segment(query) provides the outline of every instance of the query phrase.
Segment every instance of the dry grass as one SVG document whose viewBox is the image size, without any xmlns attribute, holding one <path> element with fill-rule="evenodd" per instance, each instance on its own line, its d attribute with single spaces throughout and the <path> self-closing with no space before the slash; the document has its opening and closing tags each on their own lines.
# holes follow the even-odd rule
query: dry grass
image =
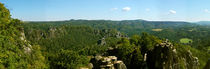
<svg viewBox="0 0 210 69">
<path fill-rule="evenodd" d="M 152 31 L 158 31 L 156 32 L 161 31 L 164 29 L 152 29 Z"/>
</svg>

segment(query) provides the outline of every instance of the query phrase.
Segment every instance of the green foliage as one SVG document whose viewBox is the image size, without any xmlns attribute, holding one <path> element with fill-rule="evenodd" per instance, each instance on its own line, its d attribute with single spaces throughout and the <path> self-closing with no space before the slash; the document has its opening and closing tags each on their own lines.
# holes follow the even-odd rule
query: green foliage
<svg viewBox="0 0 210 69">
<path fill-rule="evenodd" d="M 168 47 L 168 48 L 160 46 L 155 46 L 158 44 L 162 43 L 162 40 L 152 35 L 150 35 L 147 33 L 142 33 L 142 35 L 141 36 L 135 35 L 130 38 L 131 39 L 123 38 L 119 41 L 117 43 L 114 48 L 116 48 L 112 51 L 108 51 L 109 55 L 113 55 L 117 56 L 120 60 L 123 60 L 127 67 L 128 68 L 147 68 L 146 62 L 148 66 L 152 66 L 148 68 L 153 68 L 154 65 L 154 68 L 163 68 L 163 66 L 167 68 L 168 67 L 171 65 L 178 65 L 177 68 L 192 68 L 192 66 L 195 62 L 194 58 L 198 58 L 200 64 L 198 68 L 202 68 L 206 65 L 209 55 L 206 53 L 198 50 L 186 45 L 179 44 L 175 42 L 173 42 L 174 48 Z M 146 52 L 147 54 L 147 61 L 143 61 L 143 57 Z M 166 63 L 165 66 L 160 64 L 164 64 L 162 63 Z M 187 63 L 189 65 L 184 65 Z M 192 55 L 190 54 L 191 52 L 192 54 Z M 175 50 L 176 52 L 173 51 Z"/>
<path fill-rule="evenodd" d="M 128 68 L 142 68 L 146 67 L 145 64 L 145 62 L 143 60 L 143 55 L 141 55 L 145 53 L 142 53 L 142 50 L 145 50 L 143 45 L 146 45 L 147 47 L 146 43 L 151 42 L 153 43 L 153 41 L 157 41 L 157 38 L 153 36 L 151 36 L 146 33 L 144 33 L 145 35 L 143 36 L 135 35 L 130 38 L 131 39 L 123 38 L 119 41 L 117 43 L 119 44 L 115 44 L 117 45 L 113 48 L 116 48 L 112 51 L 108 51 L 109 53 L 109 55 L 113 55 L 117 56 L 120 60 L 123 60 L 127 67 Z M 143 37 L 146 38 L 150 39 L 147 41 L 142 42 L 143 38 L 142 40 Z M 145 48 L 147 48 L 146 46 Z"/>
<path fill-rule="evenodd" d="M 117 48 L 115 51 L 117 52 L 109 53 L 115 55 L 121 60 L 123 60 L 128 67 L 131 65 L 132 61 L 131 59 L 133 58 L 132 54 L 135 50 L 134 47 L 135 49 L 135 45 L 131 45 L 129 40 L 125 38 L 122 38 L 121 41 L 119 41 L 117 45 L 116 44 Z M 140 52 L 138 55 L 141 55 Z M 137 56 L 137 54 L 135 55 Z"/>
<path fill-rule="evenodd" d="M 142 47 L 142 52 L 145 53 L 149 50 L 153 50 L 155 45 L 161 42 L 162 41 L 157 38 L 157 37 L 150 35 L 149 34 L 144 32 L 143 34 L 142 32 L 141 40 L 140 38 L 139 42 Z"/>
<path fill-rule="evenodd" d="M 188 53 L 187 51 L 193 52 L 192 53 L 192 55 L 196 57 L 198 57 L 200 65 L 200 68 L 203 69 L 203 68 L 206 64 L 210 56 L 210 54 L 206 53 L 207 52 L 200 51 L 189 46 L 185 45 L 176 44 L 173 46 L 175 46 L 178 52 L 178 56 L 186 57 Z"/>
<path fill-rule="evenodd" d="M 0 27 L 3 28 L 4 28 L 4 25 L 3 23 L 7 24 L 5 23 L 9 23 L 10 18 L 10 14 L 9 10 L 5 7 L 4 8 L 4 4 L 0 3 Z"/>
<path fill-rule="evenodd" d="M 203 27 L 199 26 L 193 25 L 187 23 L 183 23 L 165 24 L 161 23 L 154 24 L 157 22 L 151 23 L 137 23 L 140 21 L 133 21 L 135 22 L 129 21 L 101 21 L 73 20 L 73 21 L 51 22 L 39 22 L 25 23 L 24 26 L 26 32 L 26 38 L 30 40 L 33 44 L 40 44 L 42 52 L 46 55 L 45 57 L 49 59 L 48 63 L 52 64 L 52 59 L 49 58 L 53 58 L 54 53 L 59 53 L 59 49 L 71 50 L 78 53 L 79 55 L 92 56 L 90 55 L 102 54 L 106 51 L 107 47 L 117 47 L 114 52 L 108 54 L 110 55 L 114 55 L 118 57 L 119 59 L 123 60 L 128 67 L 128 68 L 137 67 L 144 67 L 146 62 L 143 61 L 143 55 L 149 51 L 150 51 L 154 50 L 155 46 L 163 41 L 158 38 L 162 38 L 164 39 L 166 38 L 178 43 L 180 38 L 188 38 L 193 40 L 193 43 L 188 45 L 193 45 L 193 47 L 199 46 L 201 51 L 202 50 L 209 46 L 207 42 L 205 42 L 209 40 L 207 38 L 203 38 L 209 36 L 208 33 L 202 32 L 201 31 L 209 28 L 201 29 Z M 147 33 L 142 33 L 141 36 L 135 35 L 128 39 L 127 38 L 123 38 L 120 40 L 113 35 L 115 35 L 117 31 L 112 29 L 116 29 L 129 35 L 135 34 L 139 34 L 144 31 L 149 32 Z M 183 57 L 187 55 L 188 55 L 186 51 L 189 49 L 178 49 L 183 45 L 178 45 L 176 46 L 180 54 L 183 53 L 183 55 L 178 55 L 179 57 Z M 100 39 L 105 37 L 106 39 L 107 45 L 103 46 L 99 46 L 95 43 Z M 201 64 L 200 68 L 202 68 L 205 64 L 206 58 L 209 56 L 195 55 L 197 56 L 201 56 L 203 57 L 198 57 L 199 59 Z M 164 29 L 161 31 L 152 31 L 153 28 L 159 28 Z M 185 62 L 182 63 L 183 60 L 179 59 L 180 64 L 184 64 Z M 192 31 L 189 31 L 189 29 L 193 29 L 191 28 L 197 28 Z M 206 41 L 202 40 L 198 40 L 202 38 L 206 40 Z M 198 51 L 201 53 L 205 53 L 206 52 Z M 186 68 L 184 65 L 180 67 Z M 147 34 L 149 33 L 152 34 L 152 35 Z M 153 36 L 154 35 L 158 36 L 157 37 Z M 57 67 L 61 67 L 63 66 L 59 66 Z"/>
<path fill-rule="evenodd" d="M 133 35 L 130 40 L 131 44 L 135 44 L 137 47 L 139 43 L 141 38 L 139 35 Z"/>
<path fill-rule="evenodd" d="M 16 69 L 14 68 L 22 69 L 47 68 L 44 57 L 43 57 L 41 52 L 39 48 L 37 49 L 38 46 L 31 46 L 29 42 L 21 39 L 22 37 L 24 40 L 24 36 L 20 33 L 23 33 L 22 27 L 21 26 L 22 22 L 20 20 L 16 19 L 14 19 L 10 18 L 10 13 L 8 9 L 7 10 L 1 2 L 0 5 L 0 51 L 0 68 L 3 69 Z M 29 51 L 27 52 L 26 53 L 26 48 Z"/>
<path fill-rule="evenodd" d="M 57 52 L 57 49 L 66 49 L 79 50 L 87 46 L 97 45 L 97 41 L 103 37 L 112 33 L 108 33 L 104 32 L 101 30 L 94 29 L 90 27 L 84 26 L 79 26 L 63 25 L 53 26 L 46 24 L 36 24 L 38 25 L 30 24 L 25 24 L 25 31 L 27 32 L 25 37 L 33 43 L 39 44 L 43 47 L 43 51 L 44 50 L 51 53 L 56 52 Z M 111 41 L 107 44 L 112 43 L 112 41 Z M 108 40 L 110 40 L 108 36 L 107 39 Z"/>
<path fill-rule="evenodd" d="M 49 63 L 51 68 L 70 68 L 65 66 L 67 65 L 71 65 L 69 64 L 73 62 L 64 62 L 67 64 L 63 65 L 59 65 L 58 63 L 54 63 L 54 62 L 61 61 L 63 61 L 59 58 L 63 56 L 56 55 L 58 56 L 55 56 L 55 53 L 59 54 L 59 53 L 63 52 L 58 50 L 62 49 L 69 50 L 75 52 L 82 57 L 81 55 L 86 56 L 90 56 L 100 54 L 104 54 L 109 46 L 114 45 L 116 44 L 119 39 L 120 38 L 116 38 L 117 31 L 112 29 L 105 29 L 101 30 L 86 26 L 68 25 L 51 24 L 47 24 L 43 23 L 43 24 L 24 23 L 23 26 L 24 26 L 24 30 L 26 33 L 26 38 L 31 41 L 32 44 L 39 44 L 43 53 L 44 54 L 46 59 L 48 59 L 47 63 Z M 105 38 L 106 44 L 107 45 L 101 46 L 97 44 L 97 43 L 101 38 Z M 79 67 L 79 66 L 84 64 L 80 63 L 70 67 L 72 68 Z M 73 60 L 70 58 L 66 58 L 66 60 Z M 74 64 L 76 62 L 75 60 Z M 77 58 L 79 57 L 74 57 Z"/>
<path fill-rule="evenodd" d="M 82 48 L 78 51 L 80 55 L 84 55 L 89 56 L 93 55 L 102 54 L 105 52 L 106 52 L 107 47 L 106 46 L 102 46 L 94 45 L 92 46 L 87 46 L 83 48 Z"/>
<path fill-rule="evenodd" d="M 85 56 L 80 55 L 76 52 L 69 50 L 62 50 L 64 49 L 60 50 L 58 54 L 53 54 L 56 55 L 51 62 L 52 62 L 51 67 L 53 69 L 77 69 L 77 68 L 82 66 L 87 65 L 90 59 Z"/>
<path fill-rule="evenodd" d="M 30 60 L 31 64 L 32 65 L 28 65 L 29 67 L 27 68 L 34 69 L 43 69 L 48 67 L 46 61 L 47 63 L 47 61 L 44 56 L 43 56 L 41 51 L 40 46 L 37 45 L 33 46 L 32 50 L 33 48 L 32 53 L 33 55 L 30 56 L 32 57 L 28 58 L 33 60 Z"/>
<path fill-rule="evenodd" d="M 193 43 L 189 43 L 188 45 L 190 45 L 194 48 L 196 48 L 202 51 L 207 51 L 206 48 L 210 46 L 206 45 L 209 43 L 209 38 L 206 38 L 210 36 L 210 28 L 209 26 L 205 26 L 197 25 L 192 23 L 186 22 L 178 22 L 160 21 L 153 21 L 135 20 L 127 20 L 119 21 L 101 20 L 70 20 L 68 21 L 57 21 L 51 22 L 53 21 L 47 22 L 29 22 L 34 24 L 32 25 L 40 24 L 57 25 L 68 25 L 85 26 L 89 26 L 93 28 L 102 29 L 115 29 L 119 31 L 127 34 L 130 36 L 134 35 L 135 34 L 141 35 L 142 32 L 146 32 L 156 36 L 160 38 L 168 39 L 172 41 L 179 42 L 181 38 L 188 38 L 193 40 Z M 152 31 L 152 29 L 162 29 L 162 31 Z"/>
<path fill-rule="evenodd" d="M 134 45 L 130 45 L 130 43 L 128 39 L 124 38 L 122 38 L 122 40 L 118 43 L 121 43 L 117 45 L 118 49 L 117 47 L 118 54 L 119 56 L 117 57 L 119 57 L 126 62 L 130 63 L 128 62 L 130 61 L 129 58 L 131 58 L 130 55 L 134 50 L 133 47 L 134 49 Z"/>
</svg>

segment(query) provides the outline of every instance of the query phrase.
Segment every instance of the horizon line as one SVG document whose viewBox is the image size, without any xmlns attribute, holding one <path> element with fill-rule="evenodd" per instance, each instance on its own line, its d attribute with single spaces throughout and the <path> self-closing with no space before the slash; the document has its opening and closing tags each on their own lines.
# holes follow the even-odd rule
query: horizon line
<svg viewBox="0 0 210 69">
<path fill-rule="evenodd" d="M 51 22 L 64 21 L 78 20 L 94 20 L 92 21 L 96 20 L 94 21 L 98 20 L 111 21 L 130 21 L 128 20 L 132 21 L 130 20 L 136 20 L 149 21 L 157 21 L 170 22 L 191 22 L 189 23 L 202 22 L 200 21 L 190 21 L 176 20 L 152 20 L 138 19 L 131 19 L 119 20 L 105 19 L 71 19 L 67 20 L 22 20 L 20 21 L 27 22 Z"/>
</svg>

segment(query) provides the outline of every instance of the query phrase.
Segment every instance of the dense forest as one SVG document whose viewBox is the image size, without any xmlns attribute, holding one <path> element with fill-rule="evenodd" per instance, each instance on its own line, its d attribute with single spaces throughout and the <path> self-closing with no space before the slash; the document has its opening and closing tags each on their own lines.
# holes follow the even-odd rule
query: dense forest
<svg viewBox="0 0 210 69">
<path fill-rule="evenodd" d="M 33 27 L 37 27 L 34 25 L 42 25 L 46 27 L 45 25 L 50 26 L 59 26 L 63 25 L 77 26 L 83 26 L 90 27 L 96 29 L 102 30 L 107 29 L 111 29 L 116 30 L 130 37 L 130 36 L 135 35 L 141 35 L 142 32 L 146 32 L 148 33 L 156 36 L 163 39 L 168 39 L 175 42 L 180 43 L 187 45 L 191 45 L 194 48 L 196 48 L 203 51 L 209 52 L 209 48 L 210 26 L 208 25 L 198 25 L 203 23 L 198 22 L 198 23 L 181 22 L 169 21 L 154 21 L 136 20 L 129 20 L 119 21 L 101 20 L 70 20 L 68 21 L 61 21 L 43 22 L 29 22 L 25 25 L 32 25 Z M 186 38 L 192 40 L 189 44 L 189 42 L 185 43 L 179 41 L 182 39 L 183 39 Z M 41 26 L 40 28 L 42 28 Z"/>
<path fill-rule="evenodd" d="M 209 69 L 210 59 L 210 26 L 196 23 L 183 22 L 169 21 L 157 21 L 135 20 L 112 21 L 110 20 L 79 20 L 57 21 L 35 22 L 26 22 L 16 19 L 11 18 L 9 10 L 0 2 L 0 50 L 1 48 L 0 57 L 0 69 L 66 69 L 80 69 L 84 68 L 91 69 L 98 69 L 102 68 L 109 69 L 113 69 L 112 67 L 116 67 L 114 69 L 176 69 Z M 107 57 L 111 57 L 117 59 L 122 62 L 118 62 L 113 60 L 115 62 L 110 62 Z M 98 58 L 103 59 L 98 61 Z M 109 66 L 109 64 L 115 64 L 113 65 Z"/>
</svg>

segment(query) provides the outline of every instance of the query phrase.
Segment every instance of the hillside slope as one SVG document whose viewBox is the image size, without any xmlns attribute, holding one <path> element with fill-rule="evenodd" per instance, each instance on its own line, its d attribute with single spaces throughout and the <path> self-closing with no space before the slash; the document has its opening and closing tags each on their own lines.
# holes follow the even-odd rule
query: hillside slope
<svg viewBox="0 0 210 69">
<path fill-rule="evenodd" d="M 17 19 L 13 19 L 10 17 L 10 13 L 8 9 L 7 10 L 1 2 L 0 4 L 0 51 L 0 68 L 3 69 L 16 69 L 14 68 L 25 69 L 29 68 L 31 69 L 36 68 L 34 69 L 41 68 L 47 68 L 46 64 L 45 63 L 45 59 L 42 55 L 41 50 L 40 52 L 40 47 L 37 45 L 31 45 L 29 41 L 27 41 L 24 35 L 23 27 L 21 27 L 22 22 L 21 21 Z"/>
</svg>

